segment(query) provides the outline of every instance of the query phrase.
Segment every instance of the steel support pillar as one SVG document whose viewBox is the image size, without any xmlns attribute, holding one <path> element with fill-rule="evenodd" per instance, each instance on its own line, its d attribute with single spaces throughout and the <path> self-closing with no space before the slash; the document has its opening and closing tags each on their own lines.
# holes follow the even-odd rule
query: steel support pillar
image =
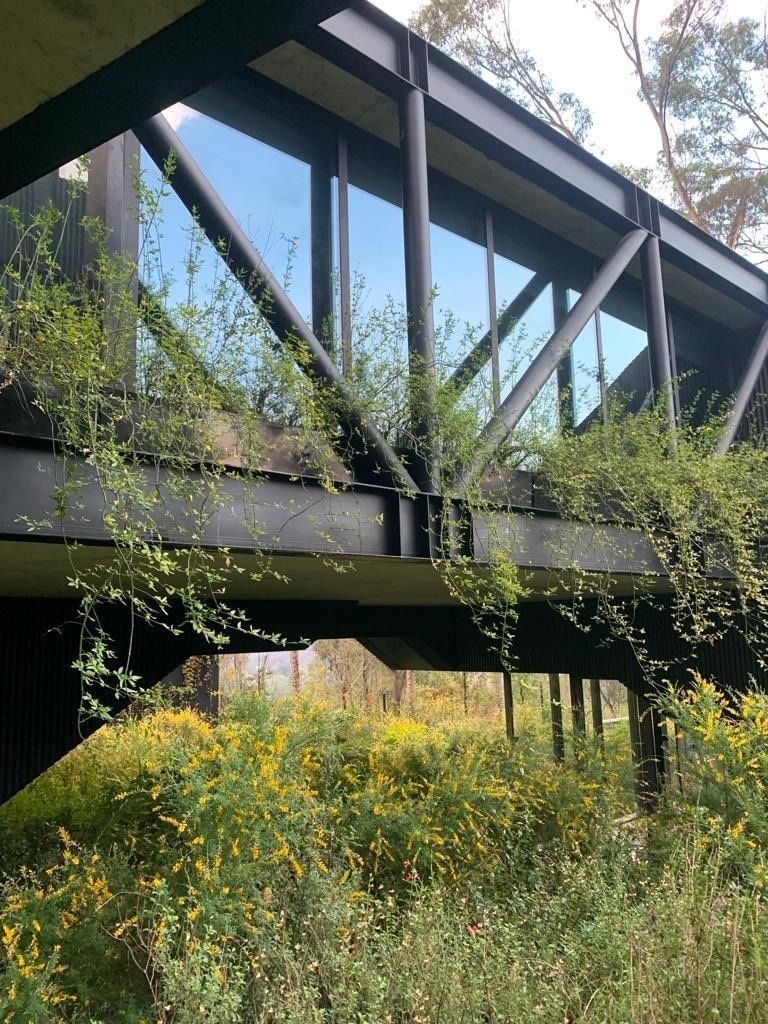
<svg viewBox="0 0 768 1024">
<path fill-rule="evenodd" d="M 592 723 L 594 736 L 598 739 L 602 746 L 604 743 L 604 730 L 602 706 L 602 698 L 600 680 L 594 678 L 590 680 L 590 694 Z"/>
<path fill-rule="evenodd" d="M 499 330 L 498 301 L 496 289 L 495 250 L 494 225 L 492 212 L 488 207 L 485 212 L 485 228 L 486 272 L 488 292 L 489 330 L 486 335 L 490 342 L 491 381 L 494 410 L 498 408 L 501 402 L 500 366 L 499 355 Z M 476 372 L 480 371 L 486 363 L 482 363 Z M 482 338 L 480 343 L 475 348 L 476 352 L 482 343 Z"/>
<path fill-rule="evenodd" d="M 505 720 L 505 728 L 507 739 L 511 742 L 515 740 L 514 717 L 514 707 L 511 675 L 507 670 L 503 670 L 503 689 Z"/>
<path fill-rule="evenodd" d="M 332 187 L 330 160 L 316 158 L 311 166 L 311 264 L 312 304 L 312 322 L 313 332 L 334 360 L 338 360 L 334 335 Z"/>
<path fill-rule="evenodd" d="M 644 302 L 650 361 L 652 387 L 655 401 L 663 404 L 666 420 L 671 429 L 676 425 L 672 367 L 662 275 L 659 241 L 656 235 L 649 235 L 641 250 L 641 262 Z"/>
<path fill-rule="evenodd" d="M 557 763 L 563 763 L 565 756 L 560 677 L 558 673 L 549 673 L 549 681 L 550 713 L 551 717 L 553 752 L 554 758 Z"/>
<path fill-rule="evenodd" d="M 412 472 L 421 489 L 433 493 L 437 492 L 435 437 L 435 352 L 431 253 L 426 125 L 423 93 L 418 88 L 410 88 L 401 99 L 399 111 L 404 230 L 411 417 L 416 449 Z"/>
<path fill-rule="evenodd" d="M 646 696 L 628 687 L 627 693 L 630 736 L 635 772 L 635 785 L 639 806 L 644 812 L 652 812 L 656 807 L 663 787 L 666 769 L 664 748 L 661 725 L 657 710 Z"/>
<path fill-rule="evenodd" d="M 715 450 L 717 455 L 724 455 L 734 442 L 749 405 L 760 375 L 768 359 L 768 322 L 760 332 L 737 388 L 734 400 L 723 431 Z"/>
<path fill-rule="evenodd" d="M 559 424 L 561 432 L 572 430 L 575 424 L 574 381 L 574 374 L 572 352 L 572 347 L 570 347 L 557 367 L 556 375 L 557 383 L 558 407 Z M 556 329 L 563 323 L 569 312 L 567 289 L 559 282 L 554 282 L 552 291 L 553 305 L 553 322 Z"/>
<path fill-rule="evenodd" d="M 339 271 L 340 323 L 342 368 L 345 379 L 351 378 L 352 373 L 353 356 L 352 345 L 352 310 L 350 240 L 349 233 L 349 164 L 348 145 L 346 136 L 340 131 L 337 142 L 338 219 Z"/>
</svg>

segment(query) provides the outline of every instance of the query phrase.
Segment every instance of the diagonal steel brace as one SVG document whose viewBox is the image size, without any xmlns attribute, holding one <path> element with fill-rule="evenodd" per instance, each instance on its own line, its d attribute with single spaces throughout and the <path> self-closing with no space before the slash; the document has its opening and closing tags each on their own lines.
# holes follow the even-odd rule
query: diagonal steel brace
<svg viewBox="0 0 768 1024">
<path fill-rule="evenodd" d="M 648 232 L 638 227 L 622 238 L 616 249 L 600 269 L 560 325 L 524 372 L 519 380 L 483 429 L 478 440 L 476 459 L 463 475 L 465 480 L 475 477 L 483 470 L 494 453 L 519 422 L 597 309 L 601 305 L 648 236 Z"/>
<path fill-rule="evenodd" d="M 388 475 L 394 486 L 412 491 L 419 490 L 406 468 L 378 429 L 357 405 L 340 372 L 245 233 L 162 114 L 157 114 L 133 130 L 152 159 L 162 171 L 170 167 L 170 182 L 174 190 L 263 315 L 282 344 L 290 346 L 292 340 L 299 339 L 301 352 L 295 352 L 297 365 L 316 382 L 329 389 L 340 426 L 359 458 L 372 458 L 373 468 Z"/>
</svg>

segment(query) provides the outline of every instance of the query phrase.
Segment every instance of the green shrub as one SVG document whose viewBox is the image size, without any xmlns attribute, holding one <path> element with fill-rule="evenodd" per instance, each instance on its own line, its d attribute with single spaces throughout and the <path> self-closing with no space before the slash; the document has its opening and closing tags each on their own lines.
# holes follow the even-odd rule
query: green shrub
<svg viewBox="0 0 768 1024">
<path fill-rule="evenodd" d="M 404 718 L 369 719 L 305 701 L 271 703 L 244 696 L 215 727 L 189 712 L 164 712 L 106 729 L 0 811 L 4 829 L 23 834 L 34 857 L 25 868 L 5 850 L 7 871 L 0 893 L 0 1021 L 191 1024 L 402 1022 L 532 1021 L 661 1022 L 761 1019 L 767 921 L 759 898 L 764 831 L 759 807 L 766 707 L 758 696 L 729 709 L 712 688 L 701 687 L 677 705 L 678 722 L 698 743 L 685 797 L 670 801 L 656 824 L 617 825 L 626 808 L 616 772 L 586 746 L 577 766 L 553 766 L 534 744 L 510 747 L 497 730 L 468 720 L 429 725 Z M 726 776 L 738 799 L 722 793 Z"/>
</svg>

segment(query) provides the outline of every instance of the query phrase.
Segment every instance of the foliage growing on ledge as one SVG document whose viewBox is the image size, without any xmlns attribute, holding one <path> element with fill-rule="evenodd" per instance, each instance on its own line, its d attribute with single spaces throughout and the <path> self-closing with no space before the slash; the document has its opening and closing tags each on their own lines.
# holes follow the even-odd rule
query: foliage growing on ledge
<svg viewBox="0 0 768 1024">
<path fill-rule="evenodd" d="M 610 575 L 574 571 L 575 615 L 578 620 L 580 599 L 597 589 L 600 615 L 614 637 L 629 641 L 648 680 L 658 682 L 673 666 L 653 659 L 647 652 L 645 635 L 632 624 L 638 603 L 669 608 L 676 636 L 686 644 L 692 661 L 701 646 L 713 644 L 732 629 L 742 637 L 762 668 L 768 666 L 768 561 L 765 556 L 765 539 L 768 534 L 768 450 L 752 441 L 735 445 L 725 457 L 713 454 L 722 419 L 713 414 L 700 425 L 685 423 L 671 433 L 660 405 L 633 416 L 616 409 L 605 424 L 596 423 L 583 433 L 553 436 L 538 454 L 540 479 L 562 516 L 590 527 L 589 545 L 609 561 L 620 552 L 607 527 L 612 524 L 639 531 L 655 561 L 632 577 L 629 601 L 619 598 Z M 665 575 L 672 598 L 658 597 L 658 572 Z M 723 680 L 743 687 L 747 680 Z"/>
</svg>

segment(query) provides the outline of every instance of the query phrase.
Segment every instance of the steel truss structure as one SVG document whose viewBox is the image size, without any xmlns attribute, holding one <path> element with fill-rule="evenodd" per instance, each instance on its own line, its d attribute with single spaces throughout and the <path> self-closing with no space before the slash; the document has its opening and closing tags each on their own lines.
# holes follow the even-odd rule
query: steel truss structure
<svg viewBox="0 0 768 1024">
<path fill-rule="evenodd" d="M 199 157 L 159 113 L 99 149 L 92 160 L 85 210 L 104 219 L 114 250 L 138 251 L 138 235 L 125 221 L 138 151 L 169 172 L 171 187 L 265 318 L 277 343 L 287 346 L 334 411 L 351 458 L 338 494 L 330 496 L 297 468 L 267 469 L 255 485 L 232 474 L 233 506 L 249 488 L 248 503 L 263 509 L 271 545 L 295 578 L 288 599 L 267 591 L 239 594 L 262 626 L 310 638 L 356 635 L 393 666 L 502 669 L 468 613 L 427 580 L 433 559 L 458 554 L 483 562 L 490 524 L 462 509 L 462 480 L 443 483 L 435 433 L 435 410 L 444 388 L 456 395 L 482 380 L 491 413 L 462 479 L 478 481 L 496 450 L 551 391 L 561 428 L 582 431 L 621 393 L 632 411 L 658 401 L 669 424 L 699 416 L 699 397 L 730 404 L 718 451 L 768 428 L 768 276 L 364 1 L 285 42 L 242 67 L 186 98 L 187 105 L 220 131 L 236 130 L 262 159 L 296 161 L 306 181 L 308 259 L 306 309 L 249 237 L 207 153 Z M 97 558 L 108 537 L 98 525 L 98 495 L 85 490 L 88 527 L 71 520 L 29 536 L 20 525 L 24 515 L 38 520 L 51 501 L 33 467 L 41 461 L 55 473 L 56 455 L 19 405 L 0 395 L 0 466 L 7 488 L 0 504 L 0 546 L 6 554 L 0 590 L 15 637 L 0 647 L 9 680 L 11 714 L 0 722 L 0 797 L 9 795 L 79 740 L 72 673 L 45 737 L 30 744 L 69 642 L 40 640 L 64 605 L 65 560 L 53 553 L 64 536 L 84 542 L 83 558 Z M 626 646 L 585 640 L 554 612 L 545 594 L 567 599 L 566 568 L 552 553 L 567 548 L 585 568 L 617 578 L 660 569 L 642 536 L 612 528 L 610 559 L 600 540 L 561 520 L 532 475 L 520 472 L 513 481 L 511 549 L 539 595 L 522 609 L 515 652 L 522 670 L 570 673 L 577 706 L 585 678 L 622 678 L 643 702 L 642 683 Z M 365 203 L 398 229 L 397 258 L 382 266 L 402 283 L 406 327 L 403 338 L 411 379 L 407 449 L 356 402 L 352 385 L 358 355 L 356 270 L 365 230 L 378 230 L 360 211 Z M 446 357 L 436 265 L 450 266 L 449 284 L 462 281 L 460 252 L 479 269 L 472 301 L 481 327 Z M 146 678 L 157 679 L 204 645 L 188 635 L 155 648 L 150 635 L 134 640 Z M 324 516 L 325 555 L 359 560 L 360 572 L 335 580 L 317 571 L 318 533 L 301 515 Z M 209 548 L 226 546 L 247 559 L 249 536 L 235 517 L 221 515 L 203 540 Z M 145 324 L 160 348 L 176 327 L 142 284 Z M 729 638 L 709 660 L 745 673 L 759 672 L 750 655 Z M 19 643 L 39 649 L 48 677 L 36 687 L 28 672 L 14 669 Z M 27 209 L 60 192 L 55 174 L 10 199 Z M 510 354 L 533 310 L 547 329 L 516 363 Z M 676 645 L 661 612 L 647 623 L 661 656 Z M 654 729 L 639 713 L 633 737 L 642 762 L 656 741 Z M 81 238 L 65 243 L 65 270 L 75 275 L 88 257 Z M 581 369 L 577 351 L 588 333 L 594 350 L 589 375 Z M 446 516 L 463 525 L 447 542 L 432 525 Z M 39 610 L 19 616 L 13 604 L 24 596 Z M 7 225 L 0 225 L 0 258 L 7 258 Z M 252 194 L 262 188 L 257 159 Z"/>
</svg>

